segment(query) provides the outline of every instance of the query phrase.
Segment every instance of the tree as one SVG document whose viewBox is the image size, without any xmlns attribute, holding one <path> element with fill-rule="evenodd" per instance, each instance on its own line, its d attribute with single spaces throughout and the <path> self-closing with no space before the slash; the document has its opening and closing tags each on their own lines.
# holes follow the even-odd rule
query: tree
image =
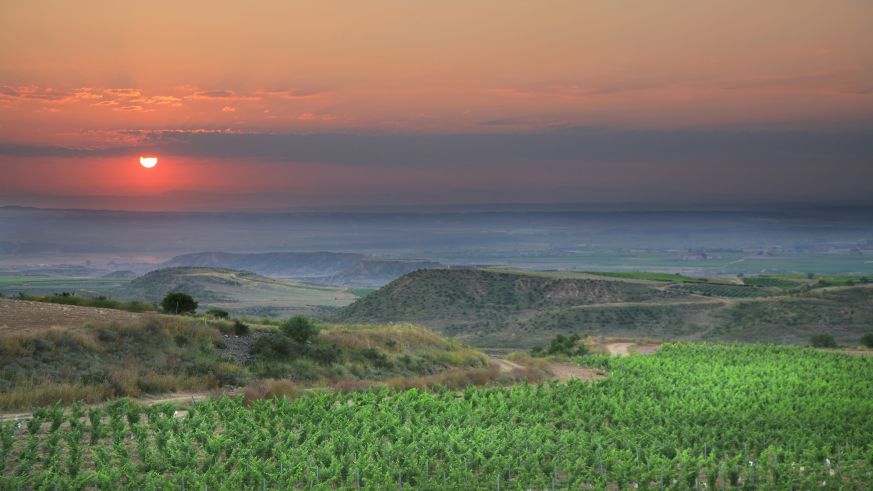
<svg viewBox="0 0 873 491">
<path fill-rule="evenodd" d="M 864 334 L 861 339 L 861 344 L 868 348 L 873 348 L 873 332 L 865 334 Z"/>
<path fill-rule="evenodd" d="M 173 292 L 166 296 L 161 303 L 162 309 L 165 313 L 176 314 L 184 314 L 188 313 L 192 314 L 196 311 L 198 304 L 191 296 L 180 292 Z"/>
<path fill-rule="evenodd" d="M 822 333 L 814 335 L 810 338 L 810 345 L 817 348 L 836 348 L 837 344 L 834 338 L 831 334 L 825 333 Z"/>
<path fill-rule="evenodd" d="M 298 315 L 287 320 L 281 323 L 279 328 L 282 333 L 299 343 L 304 344 L 318 336 L 320 329 L 306 317 L 302 315 Z"/>
</svg>

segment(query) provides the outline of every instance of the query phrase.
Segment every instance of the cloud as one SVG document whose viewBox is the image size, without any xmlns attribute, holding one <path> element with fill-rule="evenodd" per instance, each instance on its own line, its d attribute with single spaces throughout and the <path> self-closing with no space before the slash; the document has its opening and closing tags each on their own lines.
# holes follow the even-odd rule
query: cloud
<svg viewBox="0 0 873 491">
<path fill-rule="evenodd" d="M 105 95 L 116 98 L 124 98 L 122 99 L 141 97 L 142 93 L 139 89 L 129 88 L 111 88 L 103 90 Z"/>
<path fill-rule="evenodd" d="M 0 86 L 0 99 L 21 102 L 31 102 L 39 104 L 64 104 L 85 103 L 96 106 L 104 106 L 113 107 L 121 105 L 132 108 L 143 104 L 148 105 L 171 106 L 177 107 L 182 105 L 182 98 L 171 95 L 160 95 L 144 96 L 140 89 L 132 88 L 104 88 L 82 87 L 68 90 L 49 87 L 29 86 L 7 86 Z"/>
<path fill-rule="evenodd" d="M 284 89 L 257 89 L 256 94 L 269 97 L 276 97 L 284 99 L 291 100 L 310 98 L 319 96 L 320 92 L 312 89 L 294 88 L 288 88 Z"/>
<path fill-rule="evenodd" d="M 145 98 L 131 100 L 131 102 L 143 103 L 147 104 L 158 105 L 168 105 L 172 106 L 177 107 L 182 105 L 182 99 L 178 97 L 172 96 L 162 96 L 153 96 Z"/>
<path fill-rule="evenodd" d="M 5 85 L 0 88 L 0 98 L 22 102 L 33 102 L 49 104 L 65 104 L 75 102 L 81 99 L 74 92 L 56 88 L 35 86 L 31 85 L 27 86 L 13 86 Z"/>
<path fill-rule="evenodd" d="M 220 110 L 223 112 L 236 112 L 237 110 L 235 107 L 231 106 L 225 106 Z"/>
<path fill-rule="evenodd" d="M 242 94 L 239 94 L 232 90 L 222 89 L 217 89 L 215 90 L 197 90 L 191 94 L 185 96 L 184 98 L 190 100 L 205 100 L 228 101 L 255 101 L 260 100 L 261 97 Z"/>
</svg>

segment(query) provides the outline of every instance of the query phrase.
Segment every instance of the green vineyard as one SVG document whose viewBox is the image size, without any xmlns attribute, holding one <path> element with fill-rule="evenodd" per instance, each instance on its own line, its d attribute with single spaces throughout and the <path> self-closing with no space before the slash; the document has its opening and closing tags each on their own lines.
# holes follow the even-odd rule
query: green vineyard
<svg viewBox="0 0 873 491">
<path fill-rule="evenodd" d="M 27 421 L 5 421 L 0 428 L 0 489 L 44 489 L 654 489 L 869 489 L 873 470 L 873 359 L 793 347 L 686 344 L 665 346 L 655 355 L 618 358 L 592 357 L 580 360 L 610 373 L 606 379 L 590 383 L 577 382 L 464 389 L 309 393 L 294 400 L 258 401 L 247 408 L 241 399 L 218 399 L 192 404 L 186 413 L 166 404 L 144 408 L 120 399 L 102 409 L 42 409 Z"/>
</svg>

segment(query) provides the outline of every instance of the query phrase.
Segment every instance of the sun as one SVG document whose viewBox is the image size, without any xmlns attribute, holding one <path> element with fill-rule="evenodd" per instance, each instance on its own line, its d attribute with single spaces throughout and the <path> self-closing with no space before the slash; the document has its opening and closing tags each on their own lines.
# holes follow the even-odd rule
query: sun
<svg viewBox="0 0 873 491">
<path fill-rule="evenodd" d="M 151 169 L 157 165 L 158 159 L 157 157 L 144 157 L 142 155 L 139 159 L 141 165 L 145 168 Z"/>
</svg>

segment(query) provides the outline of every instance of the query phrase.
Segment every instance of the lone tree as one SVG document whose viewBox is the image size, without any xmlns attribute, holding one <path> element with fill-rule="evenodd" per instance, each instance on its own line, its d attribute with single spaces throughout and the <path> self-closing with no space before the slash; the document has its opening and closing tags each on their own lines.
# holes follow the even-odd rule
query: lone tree
<svg viewBox="0 0 873 491">
<path fill-rule="evenodd" d="M 306 317 L 302 315 L 298 315 L 286 320 L 280 324 L 279 328 L 282 333 L 300 344 L 304 344 L 318 336 L 320 329 Z"/>
<path fill-rule="evenodd" d="M 173 292 L 166 296 L 161 303 L 162 309 L 165 313 L 176 314 L 184 314 L 189 313 L 194 314 L 199 304 L 191 296 L 180 292 Z"/>
<path fill-rule="evenodd" d="M 822 333 L 814 335 L 810 338 L 810 345 L 817 348 L 836 348 L 837 344 L 834 338 L 831 334 L 825 333 Z"/>
</svg>

